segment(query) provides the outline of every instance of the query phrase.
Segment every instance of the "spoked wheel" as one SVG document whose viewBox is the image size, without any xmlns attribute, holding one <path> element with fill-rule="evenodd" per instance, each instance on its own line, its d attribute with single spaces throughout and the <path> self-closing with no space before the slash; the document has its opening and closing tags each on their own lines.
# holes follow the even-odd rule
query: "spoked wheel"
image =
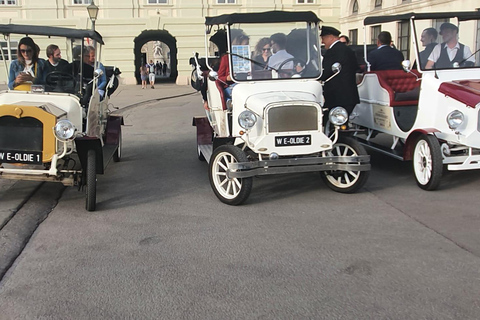
<svg viewBox="0 0 480 320">
<path fill-rule="evenodd" d="M 328 187 L 337 192 L 346 193 L 352 193 L 357 191 L 364 185 L 368 178 L 370 171 L 343 171 L 333 170 L 331 171 L 327 171 L 321 172 L 322 180 L 326 183 Z M 324 156 L 356 156 L 367 155 L 367 153 L 363 147 L 354 139 L 347 137 L 340 137 L 331 150 L 324 152 Z"/>
<path fill-rule="evenodd" d="M 87 156 L 86 175 L 85 173 L 86 181 L 86 186 L 85 184 L 86 192 L 86 211 L 95 211 L 96 207 L 96 154 L 95 150 L 89 149 Z"/>
<path fill-rule="evenodd" d="M 413 156 L 413 168 L 418 186 L 425 190 L 435 190 L 439 185 L 442 176 L 443 164 L 440 145 L 436 137 L 429 135 L 420 136 L 415 145 Z"/>
<path fill-rule="evenodd" d="M 115 162 L 119 162 L 121 160 L 122 152 L 122 133 L 120 129 L 119 134 L 119 138 L 117 150 L 115 152 L 113 156 L 113 161 Z"/>
<path fill-rule="evenodd" d="M 227 177 L 227 170 L 230 164 L 241 162 L 247 162 L 248 160 L 246 155 L 242 150 L 235 146 L 231 145 L 224 145 L 217 148 L 212 155 L 209 166 L 209 177 L 212 188 L 217 197 L 223 202 L 230 205 L 238 205 L 244 202 L 248 197 L 252 188 L 252 178 L 231 178 Z"/>
</svg>

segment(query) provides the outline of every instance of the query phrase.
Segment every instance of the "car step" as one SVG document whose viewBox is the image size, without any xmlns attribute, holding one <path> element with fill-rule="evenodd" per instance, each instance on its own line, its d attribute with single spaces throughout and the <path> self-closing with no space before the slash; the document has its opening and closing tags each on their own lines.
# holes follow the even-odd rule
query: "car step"
<svg viewBox="0 0 480 320">
<path fill-rule="evenodd" d="M 356 136 L 357 141 L 365 147 L 394 158 L 402 161 L 404 160 L 403 156 L 403 152 L 402 150 L 392 149 L 388 147 L 357 137 Z"/>
</svg>

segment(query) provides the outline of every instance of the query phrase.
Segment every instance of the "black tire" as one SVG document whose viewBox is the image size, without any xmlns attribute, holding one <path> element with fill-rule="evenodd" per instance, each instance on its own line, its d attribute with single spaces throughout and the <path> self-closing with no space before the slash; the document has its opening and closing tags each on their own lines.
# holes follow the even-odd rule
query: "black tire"
<svg viewBox="0 0 480 320">
<path fill-rule="evenodd" d="M 121 161 L 122 151 L 122 133 L 120 129 L 119 134 L 119 141 L 118 146 L 113 156 L 113 161 L 115 162 L 119 162 Z"/>
<path fill-rule="evenodd" d="M 370 171 L 340 171 L 337 170 L 333 171 L 327 171 L 321 172 L 321 177 L 328 187 L 336 192 L 345 193 L 353 193 L 357 191 L 362 187 L 363 187 L 369 177 Z M 337 142 L 329 152 L 324 152 L 324 156 L 338 156 L 344 155 L 348 156 L 367 155 L 367 153 L 364 148 L 354 139 L 350 137 L 339 137 Z"/>
<path fill-rule="evenodd" d="M 436 137 L 432 135 L 422 135 L 416 140 L 412 159 L 413 161 L 413 169 L 417 184 L 421 189 L 428 190 L 433 190 L 437 189 L 440 183 L 443 171 L 443 160 L 440 145 Z"/>
<path fill-rule="evenodd" d="M 96 153 L 94 149 L 89 149 L 87 154 L 86 177 L 86 183 L 85 187 L 86 197 L 86 211 L 95 211 L 96 207 Z"/>
<path fill-rule="evenodd" d="M 226 172 L 223 168 L 228 166 L 228 163 L 243 162 L 247 162 L 248 160 L 246 154 L 238 147 L 231 145 L 224 145 L 215 149 L 210 160 L 209 167 L 209 178 L 211 186 L 216 196 L 224 203 L 231 205 L 238 205 L 244 202 L 249 196 L 253 185 L 252 177 L 246 178 L 234 178 L 230 179 L 226 177 Z"/>
</svg>

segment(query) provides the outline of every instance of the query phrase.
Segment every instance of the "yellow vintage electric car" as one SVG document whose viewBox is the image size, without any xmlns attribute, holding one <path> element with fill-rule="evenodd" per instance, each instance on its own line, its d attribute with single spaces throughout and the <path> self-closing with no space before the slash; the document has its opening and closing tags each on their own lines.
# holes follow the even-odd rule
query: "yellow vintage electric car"
<svg viewBox="0 0 480 320">
<path fill-rule="evenodd" d="M 0 178 L 9 179 L 58 182 L 68 186 L 77 186 L 86 192 L 86 209 L 93 212 L 96 207 L 96 174 L 103 174 L 106 166 L 110 160 L 119 161 L 121 157 L 121 133 L 122 117 L 111 115 L 108 107 L 116 73 L 107 81 L 105 67 L 98 61 L 104 43 L 100 34 L 94 31 L 55 27 L 49 27 L 26 25 L 2 24 L 0 30 L 6 40 L 8 50 L 1 50 L 1 58 L 5 63 L 7 77 L 13 70 L 15 58 L 22 53 L 17 52 L 19 40 L 27 35 L 38 45 L 41 53 L 45 53 L 45 48 L 50 44 L 57 44 L 66 60 L 65 68 L 61 71 L 49 71 L 45 68 L 42 75 L 37 71 L 35 80 L 27 86 L 10 87 L 0 93 Z M 93 66 L 82 60 L 88 52 L 96 53 Z"/>
</svg>

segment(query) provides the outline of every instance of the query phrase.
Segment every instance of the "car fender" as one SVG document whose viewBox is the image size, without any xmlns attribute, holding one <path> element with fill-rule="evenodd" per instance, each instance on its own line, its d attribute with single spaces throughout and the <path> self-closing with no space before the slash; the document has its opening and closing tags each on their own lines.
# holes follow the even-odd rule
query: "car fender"
<svg viewBox="0 0 480 320">
<path fill-rule="evenodd" d="M 404 160 L 412 160 L 413 156 L 413 150 L 416 142 L 419 136 L 424 135 L 433 135 L 437 132 L 440 132 L 440 130 L 433 128 L 424 128 L 420 129 L 417 129 L 411 132 L 407 138 L 405 142 L 405 146 L 403 150 L 403 156 Z"/>
<path fill-rule="evenodd" d="M 120 144 L 119 143 L 119 137 L 121 133 L 121 125 L 125 125 L 124 124 L 123 116 L 116 116 L 110 115 L 107 119 L 106 129 L 105 134 L 105 144 L 116 145 Z"/>
<path fill-rule="evenodd" d="M 85 137 L 79 137 L 75 139 L 75 142 L 78 155 L 82 168 L 82 170 L 86 170 L 88 150 L 93 149 L 96 153 L 96 174 L 104 174 L 104 169 L 103 152 L 101 140 L 99 138 L 95 137 L 83 136 Z"/>
</svg>

